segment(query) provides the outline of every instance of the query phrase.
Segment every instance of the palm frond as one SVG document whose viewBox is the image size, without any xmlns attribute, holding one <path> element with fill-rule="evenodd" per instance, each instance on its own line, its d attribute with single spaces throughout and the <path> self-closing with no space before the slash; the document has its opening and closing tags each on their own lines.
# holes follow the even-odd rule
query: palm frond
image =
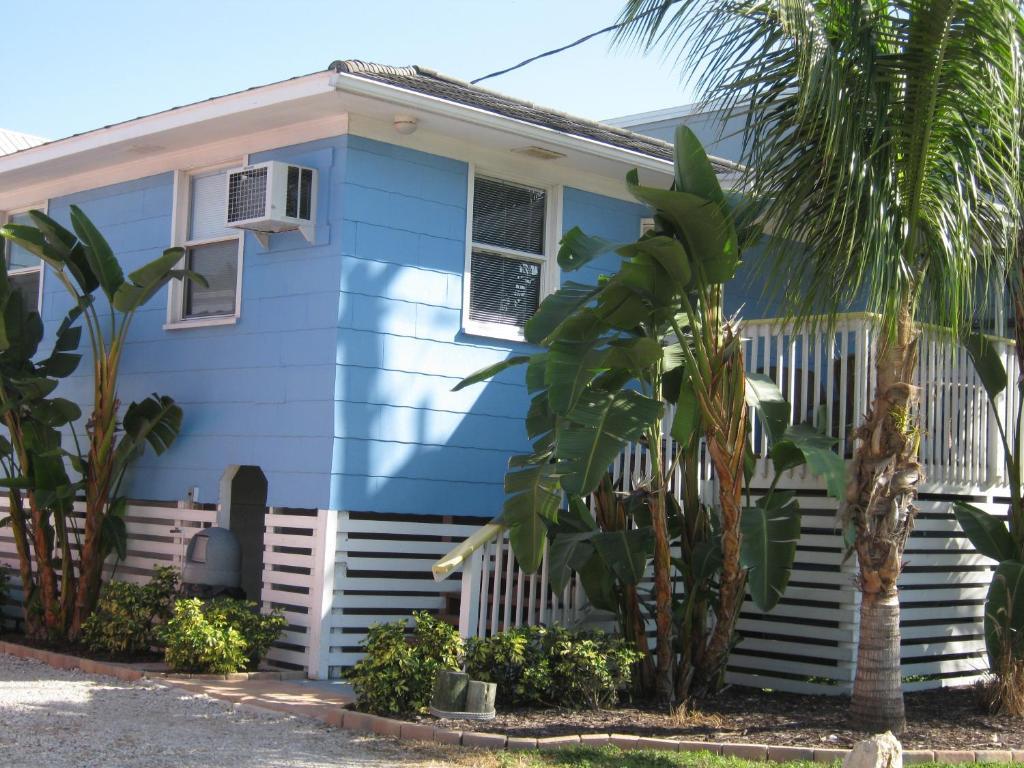
<svg viewBox="0 0 1024 768">
<path fill-rule="evenodd" d="M 765 202 L 765 218 L 775 236 L 757 268 L 767 290 L 797 321 L 836 313 L 862 303 L 892 319 L 908 304 L 924 319 L 957 328 L 967 324 L 1006 270 L 1006 242 L 1015 235 L 1019 208 L 1021 91 L 1020 14 L 1014 4 L 1000 0 L 666 0 L 629 0 L 623 10 L 618 42 L 684 55 L 705 99 L 731 114 L 744 114 L 742 161 L 746 164 L 745 192 Z"/>
</svg>

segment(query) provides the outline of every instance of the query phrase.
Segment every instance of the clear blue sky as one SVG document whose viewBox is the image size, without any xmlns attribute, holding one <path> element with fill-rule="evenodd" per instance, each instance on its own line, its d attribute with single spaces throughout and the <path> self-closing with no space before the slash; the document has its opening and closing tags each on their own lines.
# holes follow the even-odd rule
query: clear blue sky
<svg viewBox="0 0 1024 768">
<path fill-rule="evenodd" d="M 0 65 L 4 80 L 0 127 L 56 138 L 171 107 L 325 68 L 336 58 L 356 58 L 398 65 L 419 64 L 468 80 L 572 41 L 615 21 L 623 0 L 276 0 L 30 0 L 26 2 L 3 1 Z M 624 50 L 611 50 L 608 34 L 570 51 L 539 61 L 517 72 L 487 81 L 487 87 L 586 117 L 604 118 L 682 104 L 694 100 L 673 62 Z"/>
</svg>

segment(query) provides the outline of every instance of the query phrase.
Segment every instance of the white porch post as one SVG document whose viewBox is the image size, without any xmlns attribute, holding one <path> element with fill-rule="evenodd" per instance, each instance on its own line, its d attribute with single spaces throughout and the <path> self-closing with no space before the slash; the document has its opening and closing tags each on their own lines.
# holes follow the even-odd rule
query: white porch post
<svg viewBox="0 0 1024 768">
<path fill-rule="evenodd" d="M 307 678 L 312 679 L 327 679 L 329 675 L 328 657 L 330 648 L 331 614 L 334 596 L 336 551 L 338 527 L 338 511 L 320 509 L 318 513 L 313 545 L 313 566 L 310 578 L 308 641 L 307 650 Z"/>
<path fill-rule="evenodd" d="M 477 549 L 465 563 L 462 574 L 461 585 L 459 628 L 460 636 L 464 639 L 476 636 L 478 627 L 480 586 L 483 560 L 481 552 Z"/>
</svg>

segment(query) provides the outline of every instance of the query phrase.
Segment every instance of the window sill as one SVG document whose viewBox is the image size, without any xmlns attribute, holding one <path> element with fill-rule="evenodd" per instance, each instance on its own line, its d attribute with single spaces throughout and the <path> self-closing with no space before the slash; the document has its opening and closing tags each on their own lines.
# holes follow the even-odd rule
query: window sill
<svg viewBox="0 0 1024 768">
<path fill-rule="evenodd" d="M 463 323 L 462 331 L 467 335 L 498 340 L 518 342 L 525 342 L 524 329 L 517 326 L 471 322 L 467 321 Z"/>
<path fill-rule="evenodd" d="M 231 325 L 237 324 L 238 317 L 234 315 L 229 316 L 215 317 L 175 320 L 167 322 L 163 326 L 163 330 L 180 330 L 184 329 Z"/>
</svg>

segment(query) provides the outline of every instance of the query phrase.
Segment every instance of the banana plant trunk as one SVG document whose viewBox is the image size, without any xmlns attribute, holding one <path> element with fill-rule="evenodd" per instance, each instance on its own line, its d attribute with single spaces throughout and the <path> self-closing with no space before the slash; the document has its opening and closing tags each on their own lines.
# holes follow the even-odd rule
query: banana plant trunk
<svg viewBox="0 0 1024 768">
<path fill-rule="evenodd" d="M 655 484 L 649 499 L 655 542 L 653 561 L 656 637 L 656 659 L 655 694 L 659 704 L 670 708 L 675 702 L 675 663 L 673 602 L 671 575 L 671 546 L 668 528 L 666 496 L 666 478 L 662 475 L 665 456 L 663 452 L 661 426 L 659 422 L 649 433 L 648 442 L 653 480 Z"/>
<path fill-rule="evenodd" d="M 720 684 L 722 673 L 733 645 L 735 627 L 744 598 L 746 583 L 746 574 L 740 563 L 740 524 L 742 512 L 743 447 L 742 438 L 739 445 L 725 446 L 716 439 L 709 440 L 708 447 L 714 470 L 719 481 L 723 564 L 720 578 L 719 597 L 715 611 L 715 624 L 699 669 L 700 693 L 707 694 L 715 692 Z M 745 422 L 745 407 L 740 418 Z M 745 429 L 740 429 L 740 435 L 745 435 Z"/>
<path fill-rule="evenodd" d="M 45 623 L 41 622 L 39 614 L 32 609 L 36 596 L 36 586 L 32 570 L 31 546 L 26 528 L 23 501 L 20 492 L 13 490 L 9 493 L 10 511 L 10 523 L 19 561 L 19 574 L 22 585 L 25 629 L 26 636 L 37 639 L 45 639 Z"/>
<path fill-rule="evenodd" d="M 69 633 L 69 639 L 75 641 L 80 637 L 82 626 L 96 605 L 101 587 L 103 560 L 102 532 L 103 520 L 108 511 L 112 472 L 112 462 L 117 426 L 118 403 L 114 384 L 117 374 L 117 351 L 114 347 L 108 357 L 101 358 L 96 365 L 96 404 L 91 423 L 90 448 L 86 482 L 86 507 L 80 565 L 74 614 Z"/>
<path fill-rule="evenodd" d="M 746 572 L 740 561 L 743 475 L 747 431 L 746 378 L 742 347 L 735 348 L 731 354 L 726 353 L 736 342 L 733 330 L 717 315 L 718 334 L 715 340 L 716 347 L 718 387 L 709 388 L 715 399 L 704 407 L 706 421 L 711 427 L 707 440 L 708 451 L 719 485 L 719 505 L 721 518 L 722 564 L 718 599 L 715 609 L 715 623 L 697 673 L 698 693 L 706 695 L 716 692 L 720 687 L 725 666 L 734 643 L 735 626 L 744 600 L 746 584 Z"/>
<path fill-rule="evenodd" d="M 920 439 L 915 410 L 918 393 L 912 382 L 917 363 L 918 332 L 907 307 L 900 314 L 893 333 L 882 333 L 878 342 L 875 396 L 863 423 L 854 436 L 859 440 L 847 493 L 846 519 L 852 523 L 859 566 L 858 585 L 861 591 L 860 636 L 851 710 L 852 725 L 865 731 L 901 733 L 906 728 L 900 662 L 900 611 L 897 581 L 901 571 L 903 553 L 914 523 L 915 510 L 913 502 L 922 473 L 917 458 Z"/>
</svg>

